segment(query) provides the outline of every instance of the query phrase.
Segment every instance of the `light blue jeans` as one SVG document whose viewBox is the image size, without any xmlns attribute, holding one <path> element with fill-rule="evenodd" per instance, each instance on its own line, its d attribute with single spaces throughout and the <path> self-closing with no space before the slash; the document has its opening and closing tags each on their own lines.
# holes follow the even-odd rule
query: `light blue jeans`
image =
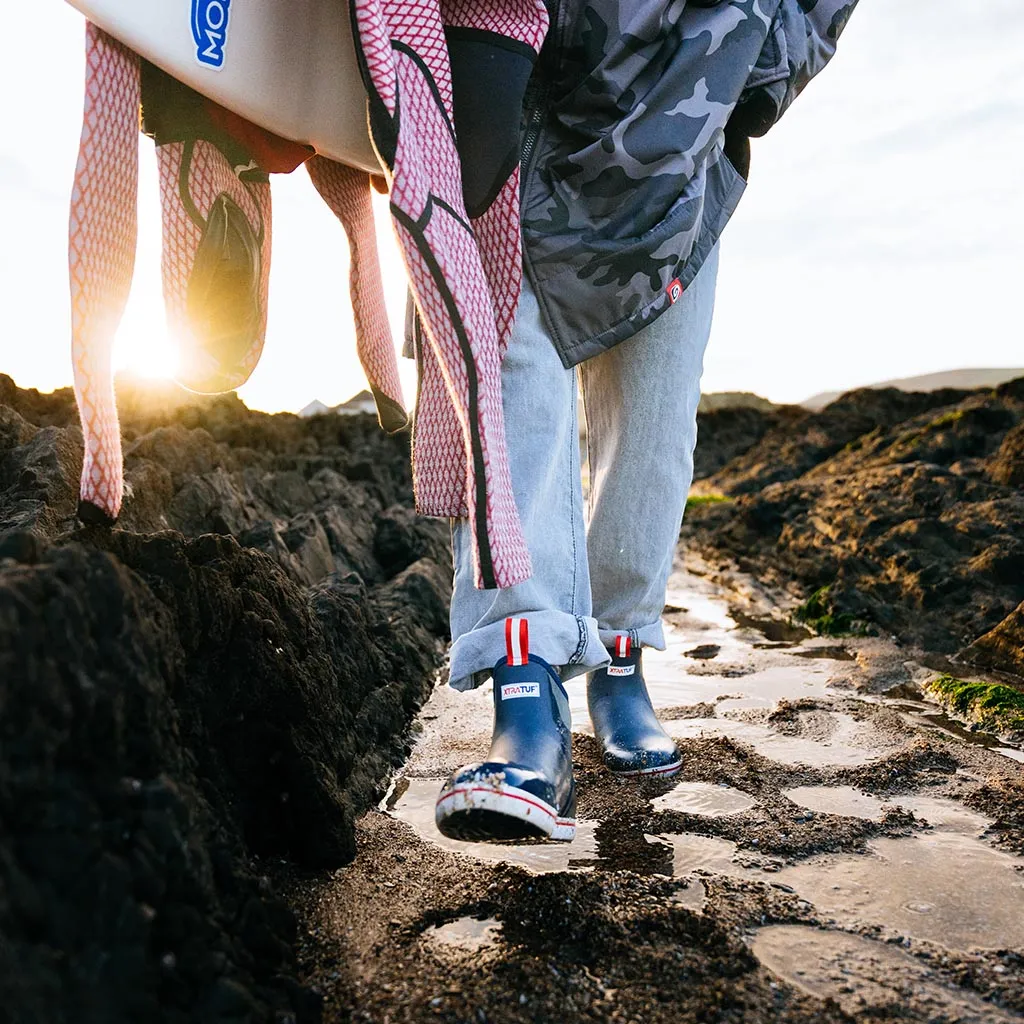
<svg viewBox="0 0 1024 1024">
<path fill-rule="evenodd" d="M 665 649 L 661 613 L 692 474 L 703 359 L 711 327 L 718 263 L 717 246 L 691 285 L 671 308 L 634 337 L 568 371 L 564 368 L 544 328 L 535 295 L 525 279 L 513 337 L 502 367 L 503 402 L 513 487 L 535 573 L 527 582 L 505 590 L 475 589 L 470 531 L 464 519 L 452 521 L 455 574 L 451 613 L 451 685 L 466 690 L 482 683 L 505 652 L 504 619 L 521 615 L 529 620 L 529 651 L 561 669 L 563 680 L 606 664 L 616 634 L 629 633 L 634 644 Z M 581 386 L 586 417 L 590 485 L 585 520 L 577 413 L 577 380 Z"/>
</svg>

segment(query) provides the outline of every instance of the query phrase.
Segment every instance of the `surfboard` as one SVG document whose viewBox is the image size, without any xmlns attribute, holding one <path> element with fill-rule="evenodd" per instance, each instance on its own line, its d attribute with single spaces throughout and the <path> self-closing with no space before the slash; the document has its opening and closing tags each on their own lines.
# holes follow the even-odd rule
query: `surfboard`
<svg viewBox="0 0 1024 1024">
<path fill-rule="evenodd" d="M 348 2 L 341 0 L 67 0 L 87 18 L 158 67 L 209 98 L 254 123 L 292 141 L 312 145 L 321 155 L 370 172 L 381 169 L 369 141 L 365 89 L 359 72 L 352 35 Z"/>
</svg>

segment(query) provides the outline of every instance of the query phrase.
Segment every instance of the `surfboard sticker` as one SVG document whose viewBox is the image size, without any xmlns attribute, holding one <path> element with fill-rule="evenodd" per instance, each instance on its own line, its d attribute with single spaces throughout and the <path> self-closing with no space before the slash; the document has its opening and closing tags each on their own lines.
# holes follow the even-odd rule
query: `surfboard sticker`
<svg viewBox="0 0 1024 1024">
<path fill-rule="evenodd" d="M 214 70 L 221 70 L 224 64 L 230 13 L 231 0 L 192 0 L 191 11 L 192 34 L 196 47 L 195 57 L 202 66 Z"/>
<path fill-rule="evenodd" d="M 380 172 L 380 165 L 369 139 L 366 96 L 352 34 L 351 0 L 67 0 L 71 5 L 120 42 L 176 79 L 238 115 L 289 140 L 307 145 L 332 160 L 367 171 Z"/>
</svg>

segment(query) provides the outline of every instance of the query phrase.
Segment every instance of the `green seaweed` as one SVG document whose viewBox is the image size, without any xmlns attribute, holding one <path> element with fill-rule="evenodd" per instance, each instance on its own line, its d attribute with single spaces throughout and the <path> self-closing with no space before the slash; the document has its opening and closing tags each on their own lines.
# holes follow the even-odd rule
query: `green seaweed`
<svg viewBox="0 0 1024 1024">
<path fill-rule="evenodd" d="M 842 452 L 847 453 L 857 451 L 867 447 L 878 441 L 885 431 L 880 427 L 875 427 L 869 432 L 860 435 L 854 438 L 843 447 Z"/>
<path fill-rule="evenodd" d="M 703 507 L 732 502 L 733 499 L 721 493 L 710 493 L 704 494 L 692 495 L 687 498 L 685 509 L 688 512 L 695 508 Z"/>
<path fill-rule="evenodd" d="M 847 612 L 838 611 L 831 600 L 830 591 L 831 585 L 826 585 L 819 588 L 804 602 L 795 609 L 794 617 L 820 635 L 837 636 L 853 636 L 866 634 L 866 625 Z"/>
<path fill-rule="evenodd" d="M 1016 733 L 1024 731 L 1024 693 L 1004 684 L 992 684 L 975 681 L 962 680 L 945 673 L 924 685 L 924 690 L 949 710 L 979 724 L 984 728 L 999 732 Z"/>
<path fill-rule="evenodd" d="M 900 435 L 891 446 L 893 450 L 906 449 L 912 451 L 921 445 L 924 439 L 924 430 L 915 428 Z"/>
<path fill-rule="evenodd" d="M 926 429 L 940 429 L 944 427 L 952 425 L 960 421 L 965 416 L 965 410 L 959 408 L 947 412 L 934 419 L 928 424 Z"/>
</svg>

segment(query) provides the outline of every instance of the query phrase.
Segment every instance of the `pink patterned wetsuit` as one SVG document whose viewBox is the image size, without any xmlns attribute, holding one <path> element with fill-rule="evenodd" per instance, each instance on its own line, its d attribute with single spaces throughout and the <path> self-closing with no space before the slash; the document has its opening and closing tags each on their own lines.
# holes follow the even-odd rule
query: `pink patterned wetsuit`
<svg viewBox="0 0 1024 1024">
<path fill-rule="evenodd" d="M 467 40 L 466 50 L 495 39 L 501 51 L 536 56 L 548 24 L 543 0 L 424 0 L 353 0 L 354 20 L 370 102 L 370 130 L 385 167 L 393 215 L 422 329 L 421 381 L 414 436 L 414 481 L 418 511 L 435 516 L 467 516 L 475 535 L 477 586 L 508 587 L 528 579 L 531 569 L 509 477 L 501 399 L 500 361 L 509 337 L 521 281 L 517 159 L 488 170 L 487 188 L 464 184 L 458 145 L 472 134 L 471 113 L 463 114 L 458 144 L 450 47 Z M 89 24 L 83 133 L 71 205 L 69 253 L 75 381 L 85 443 L 79 510 L 83 520 L 112 523 L 120 512 L 123 484 L 119 429 L 114 398 L 111 346 L 130 288 L 136 233 L 137 149 L 140 84 L 140 58 L 98 28 Z M 216 146 L 200 141 L 160 146 L 164 292 L 170 321 L 183 340 L 186 368 L 183 382 L 197 390 L 225 390 L 240 385 L 256 365 L 264 340 L 270 237 L 270 184 L 241 176 Z M 373 230 L 369 176 L 316 155 L 307 165 L 313 183 L 346 228 L 352 253 L 350 284 L 359 353 L 386 429 L 399 429 L 407 422 L 386 315 Z M 228 359 L 209 339 L 217 315 L 198 316 L 194 283 L 203 258 L 203 240 L 214 222 L 239 252 L 251 249 L 250 264 L 259 274 L 253 290 L 259 311 Z"/>
</svg>

